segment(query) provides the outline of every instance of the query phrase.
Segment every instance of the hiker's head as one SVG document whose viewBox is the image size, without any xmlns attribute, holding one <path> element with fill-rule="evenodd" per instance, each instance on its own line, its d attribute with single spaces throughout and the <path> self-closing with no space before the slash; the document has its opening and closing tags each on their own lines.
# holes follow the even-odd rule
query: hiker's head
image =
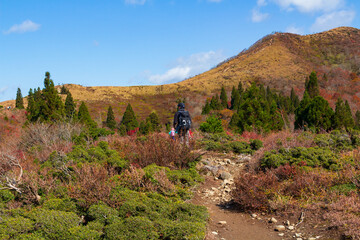
<svg viewBox="0 0 360 240">
<path fill-rule="evenodd" d="M 178 109 L 184 109 L 185 108 L 185 104 L 183 103 L 179 103 L 178 105 Z"/>
</svg>

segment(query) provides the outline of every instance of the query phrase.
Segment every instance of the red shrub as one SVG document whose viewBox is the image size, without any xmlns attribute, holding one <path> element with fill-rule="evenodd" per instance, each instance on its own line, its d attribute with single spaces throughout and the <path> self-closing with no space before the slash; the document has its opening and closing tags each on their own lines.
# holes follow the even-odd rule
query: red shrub
<svg viewBox="0 0 360 240">
<path fill-rule="evenodd" d="M 242 209 L 266 211 L 270 209 L 270 205 L 269 201 L 273 198 L 277 188 L 278 179 L 273 172 L 270 171 L 265 173 L 263 172 L 256 173 L 254 172 L 245 173 L 235 180 L 236 190 L 232 191 L 232 195 L 234 200 Z"/>
</svg>

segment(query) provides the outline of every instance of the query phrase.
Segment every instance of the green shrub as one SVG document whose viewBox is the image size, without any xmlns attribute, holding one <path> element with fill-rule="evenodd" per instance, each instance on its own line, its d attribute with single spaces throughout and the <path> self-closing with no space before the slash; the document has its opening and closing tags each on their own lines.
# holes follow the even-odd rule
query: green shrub
<svg viewBox="0 0 360 240">
<path fill-rule="evenodd" d="M 191 222 L 187 221 L 179 222 L 175 221 L 172 221 L 168 222 L 163 222 L 158 224 L 161 225 L 162 231 L 161 230 L 162 235 L 162 239 L 171 239 L 180 240 L 184 239 L 201 240 L 205 238 L 206 229 L 206 225 L 204 221 L 203 223 L 197 222 Z"/>
<path fill-rule="evenodd" d="M 29 216 L 35 223 L 39 230 L 45 238 L 50 239 L 72 239 L 69 229 L 78 226 L 80 219 L 75 213 L 62 211 L 50 210 L 38 209 L 31 212 Z"/>
<path fill-rule="evenodd" d="M 71 239 L 78 240 L 90 240 L 101 239 L 102 233 L 103 232 L 100 232 L 93 230 L 86 226 L 77 226 L 70 229 L 69 230 L 69 231 L 71 235 Z"/>
<path fill-rule="evenodd" d="M 203 181 L 204 180 L 194 168 L 188 168 L 190 169 L 177 170 L 173 170 L 169 171 L 166 173 L 169 180 L 176 184 L 180 184 L 183 186 L 191 186 L 195 185 L 195 184 Z"/>
<path fill-rule="evenodd" d="M 200 125 L 200 129 L 202 132 L 213 133 L 220 133 L 224 131 L 222 126 L 221 119 L 220 119 L 215 116 L 211 116 L 206 119 L 206 122 L 201 123 Z"/>
<path fill-rule="evenodd" d="M 110 225 L 105 228 L 105 234 L 106 238 L 110 240 L 125 239 L 139 240 L 148 239 L 159 239 L 159 236 L 155 228 L 153 223 L 148 219 L 144 217 L 130 217 L 122 221 L 118 221 Z"/>
<path fill-rule="evenodd" d="M 336 154 L 330 150 L 326 148 L 321 148 L 317 147 L 311 148 L 298 147 L 289 149 L 282 148 L 277 152 L 274 150 L 265 153 L 263 158 L 260 160 L 263 167 L 276 168 L 282 165 L 288 164 L 293 165 L 298 165 L 302 166 L 304 165 L 312 167 L 320 166 L 329 169 L 336 170 L 338 162 Z"/>
<path fill-rule="evenodd" d="M 208 218 L 207 208 L 203 206 L 199 206 L 187 203 L 174 203 L 171 208 L 170 213 L 170 219 L 176 221 L 180 221 L 201 222 L 206 222 Z"/>
<path fill-rule="evenodd" d="M 46 200 L 43 204 L 43 207 L 44 209 L 61 211 L 70 212 L 76 212 L 76 204 L 72 201 L 69 199 L 62 199 L 52 198 L 54 199 L 50 199 Z"/>
<path fill-rule="evenodd" d="M 260 140 L 256 139 L 252 139 L 250 142 L 251 149 L 255 151 L 259 150 L 262 146 L 263 148 L 263 142 Z"/>
<path fill-rule="evenodd" d="M 250 144 L 244 142 L 235 141 L 228 144 L 228 145 L 231 150 L 232 151 L 236 153 L 242 153 L 251 154 L 253 153 L 253 149 L 252 151 Z"/>
<path fill-rule="evenodd" d="M 27 233 L 21 234 L 13 238 L 16 240 L 45 240 L 45 237 L 39 232 L 30 232 L 32 233 Z M 0 235 L 0 238 L 1 239 L 4 239 L 2 238 L 1 237 Z"/>
<path fill-rule="evenodd" d="M 347 195 L 351 193 L 352 192 L 356 193 L 358 188 L 357 187 L 355 184 L 351 183 L 345 183 L 347 184 L 336 185 L 332 187 L 331 186 L 331 191 L 332 190 L 341 194 Z"/>
<path fill-rule="evenodd" d="M 118 211 L 102 203 L 98 204 L 95 204 L 90 207 L 88 211 L 88 215 L 92 221 L 93 220 L 94 220 L 103 224 L 107 224 L 111 223 L 116 219 L 118 218 Z"/>
<path fill-rule="evenodd" d="M 15 217 L 6 217 L 2 218 L 2 220 L 0 224 L 0 236 L 4 237 L 0 239 L 3 239 L 11 238 L 17 235 L 31 231 L 34 229 L 34 222 L 29 219 L 19 216 Z"/>
<path fill-rule="evenodd" d="M 6 203 L 14 199 L 15 197 L 11 191 L 9 190 L 0 190 L 0 201 L 4 203 Z"/>
<path fill-rule="evenodd" d="M 206 140 L 202 142 L 202 144 L 203 148 L 208 151 L 215 151 L 228 152 L 229 150 L 226 145 L 220 142 L 217 142 L 209 140 Z"/>
<path fill-rule="evenodd" d="M 106 163 L 116 168 L 122 169 L 128 166 L 128 162 L 124 159 L 120 157 L 117 151 L 109 149 L 108 143 L 106 142 L 99 142 L 98 146 L 94 146 L 87 149 L 84 146 L 80 145 L 75 145 L 73 148 L 72 152 L 69 153 L 68 156 L 73 162 L 93 162 Z"/>
</svg>

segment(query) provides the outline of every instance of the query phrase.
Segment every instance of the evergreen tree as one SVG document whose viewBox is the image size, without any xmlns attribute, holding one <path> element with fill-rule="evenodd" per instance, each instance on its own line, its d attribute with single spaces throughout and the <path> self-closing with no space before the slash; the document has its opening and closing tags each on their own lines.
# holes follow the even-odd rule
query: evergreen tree
<svg viewBox="0 0 360 240">
<path fill-rule="evenodd" d="M 161 125 L 160 127 L 160 121 L 158 115 L 157 116 L 156 112 L 152 112 L 149 116 L 147 120 L 147 122 L 149 122 L 151 126 L 152 131 L 159 132 L 160 132 Z"/>
<path fill-rule="evenodd" d="M 336 129 L 340 129 L 344 127 L 345 125 L 345 116 L 346 118 L 345 109 L 345 105 L 341 97 L 340 96 L 337 100 L 336 104 L 335 111 L 333 119 L 333 127 Z"/>
<path fill-rule="evenodd" d="M 224 87 L 222 87 L 221 90 L 220 99 L 221 101 L 221 105 L 223 109 L 228 107 L 228 104 L 227 95 Z"/>
<path fill-rule="evenodd" d="M 241 80 L 238 85 L 238 91 L 240 95 L 241 96 L 244 91 Z"/>
<path fill-rule="evenodd" d="M 314 98 L 314 97 L 319 95 L 319 90 L 318 79 L 316 73 L 316 72 L 312 71 L 306 83 L 305 87 L 306 91 L 308 91 L 310 98 Z"/>
<path fill-rule="evenodd" d="M 114 130 L 116 127 L 116 123 L 113 111 L 111 106 L 109 106 L 108 109 L 107 113 L 106 126 L 112 130 Z"/>
<path fill-rule="evenodd" d="M 20 88 L 18 88 L 17 91 L 16 98 L 16 102 L 15 107 L 19 109 L 24 109 L 24 106 L 22 94 Z"/>
<path fill-rule="evenodd" d="M 304 127 L 305 123 L 305 116 L 304 114 L 305 110 L 310 103 L 311 101 L 310 97 L 307 91 L 305 91 L 303 98 L 300 102 L 298 107 L 295 111 L 295 124 L 294 122 L 295 129 L 300 129 Z"/>
<path fill-rule="evenodd" d="M 128 104 L 123 116 L 122 120 L 120 124 L 125 126 L 127 131 L 133 130 L 139 126 L 138 122 L 137 122 L 135 114 L 130 104 Z"/>
<path fill-rule="evenodd" d="M 82 102 L 79 108 L 78 113 L 78 118 L 79 122 L 84 123 L 86 126 L 91 127 L 97 127 L 97 126 L 96 122 L 92 120 L 90 114 L 86 105 L 84 102 Z"/>
<path fill-rule="evenodd" d="M 231 98 L 231 109 L 236 110 L 237 110 L 240 104 L 240 101 L 241 97 L 238 90 L 233 87 Z"/>
<path fill-rule="evenodd" d="M 272 103 L 274 99 L 273 98 L 273 94 L 269 86 L 267 86 L 266 91 L 266 99 L 269 104 L 270 104 Z"/>
<path fill-rule="evenodd" d="M 210 108 L 213 110 L 221 110 L 222 106 L 219 100 L 219 97 L 217 93 L 215 96 L 213 96 L 210 102 Z"/>
<path fill-rule="evenodd" d="M 121 136 L 125 136 L 127 133 L 126 126 L 124 124 L 120 124 L 118 127 L 118 134 Z"/>
<path fill-rule="evenodd" d="M 68 94 L 69 91 L 63 84 L 60 91 L 60 94 Z"/>
<path fill-rule="evenodd" d="M 356 125 L 355 124 L 354 120 L 351 109 L 347 100 L 345 102 L 345 120 L 344 125 L 346 129 L 352 128 Z"/>
<path fill-rule="evenodd" d="M 29 121 L 38 121 L 36 120 L 45 121 L 52 121 L 62 119 L 65 113 L 64 109 L 64 105 L 55 87 L 53 82 L 50 78 L 50 72 L 45 72 L 44 87 L 42 91 L 40 89 L 34 90 L 33 96 L 32 98 L 33 100 L 29 109 L 30 111 L 28 117 Z"/>
<path fill-rule="evenodd" d="M 360 128 L 360 112 L 358 109 L 355 114 L 355 128 L 359 130 Z"/>
<path fill-rule="evenodd" d="M 73 98 L 70 92 L 71 91 L 68 91 L 67 96 L 65 102 L 65 114 L 68 119 L 74 118 L 75 114 L 76 106 L 74 102 Z"/>
<path fill-rule="evenodd" d="M 334 113 L 332 109 L 330 108 L 329 104 L 324 98 L 320 96 L 315 96 L 311 101 L 306 108 L 303 113 L 304 117 L 304 122 L 308 124 L 308 127 L 317 131 L 318 132 L 321 130 L 326 130 L 326 131 L 330 130 Z"/>
<path fill-rule="evenodd" d="M 299 106 L 300 102 L 299 98 L 296 94 L 294 88 L 293 89 L 292 87 L 290 96 L 291 104 L 291 112 L 294 112 L 297 107 Z"/>
<path fill-rule="evenodd" d="M 235 112 L 232 116 L 231 121 L 230 119 L 229 127 L 232 129 L 236 129 L 239 124 L 240 119 L 238 113 Z M 240 131 L 243 131 L 243 129 L 240 129 Z"/>
<path fill-rule="evenodd" d="M 207 99 L 205 104 L 202 110 L 202 115 L 205 115 L 210 113 L 211 109 L 210 104 L 208 100 L 209 99 Z"/>
</svg>

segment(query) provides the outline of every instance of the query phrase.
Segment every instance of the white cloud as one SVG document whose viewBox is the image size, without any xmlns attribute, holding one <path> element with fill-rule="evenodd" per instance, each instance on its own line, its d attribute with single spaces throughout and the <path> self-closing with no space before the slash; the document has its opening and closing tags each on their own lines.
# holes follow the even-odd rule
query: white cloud
<svg viewBox="0 0 360 240">
<path fill-rule="evenodd" d="M 262 7 L 267 5 L 267 1 L 265 0 L 257 0 L 257 6 Z"/>
<path fill-rule="evenodd" d="M 338 9 L 344 5 L 344 0 L 273 0 L 275 3 L 288 10 L 292 10 L 294 8 L 301 12 L 306 12 L 325 11 L 325 12 L 332 11 Z"/>
<path fill-rule="evenodd" d="M 143 5 L 145 4 L 147 0 L 125 0 L 125 3 L 131 5 Z"/>
<path fill-rule="evenodd" d="M 286 32 L 297 34 L 304 34 L 304 31 L 300 28 L 293 26 L 289 26 L 288 28 L 287 26 Z"/>
<path fill-rule="evenodd" d="M 269 16 L 269 14 L 267 13 L 262 13 L 257 9 L 253 9 L 252 12 L 252 21 L 255 22 L 261 22 L 268 18 Z"/>
<path fill-rule="evenodd" d="M 8 86 L 6 86 L 1 88 L 0 89 L 0 94 L 3 95 L 5 94 L 8 89 Z"/>
<path fill-rule="evenodd" d="M 354 19 L 356 14 L 355 11 L 349 10 L 341 10 L 343 11 L 338 11 L 324 14 L 318 17 L 315 22 L 311 27 L 311 31 L 316 32 L 318 32 L 331 29 L 336 27 L 350 25 L 353 20 Z"/>
<path fill-rule="evenodd" d="M 203 72 L 209 69 L 220 62 L 225 58 L 221 51 L 210 51 L 208 52 L 192 54 L 191 56 L 178 58 L 173 66 L 163 74 L 157 74 L 148 76 L 149 81 L 156 84 L 160 84 L 173 82 L 177 82 L 183 80 L 187 78 Z"/>
<path fill-rule="evenodd" d="M 20 24 L 16 24 L 11 27 L 6 31 L 5 30 L 4 34 L 19 33 L 32 32 L 37 31 L 40 27 L 42 25 L 34 23 L 30 20 L 26 20 Z"/>
</svg>

